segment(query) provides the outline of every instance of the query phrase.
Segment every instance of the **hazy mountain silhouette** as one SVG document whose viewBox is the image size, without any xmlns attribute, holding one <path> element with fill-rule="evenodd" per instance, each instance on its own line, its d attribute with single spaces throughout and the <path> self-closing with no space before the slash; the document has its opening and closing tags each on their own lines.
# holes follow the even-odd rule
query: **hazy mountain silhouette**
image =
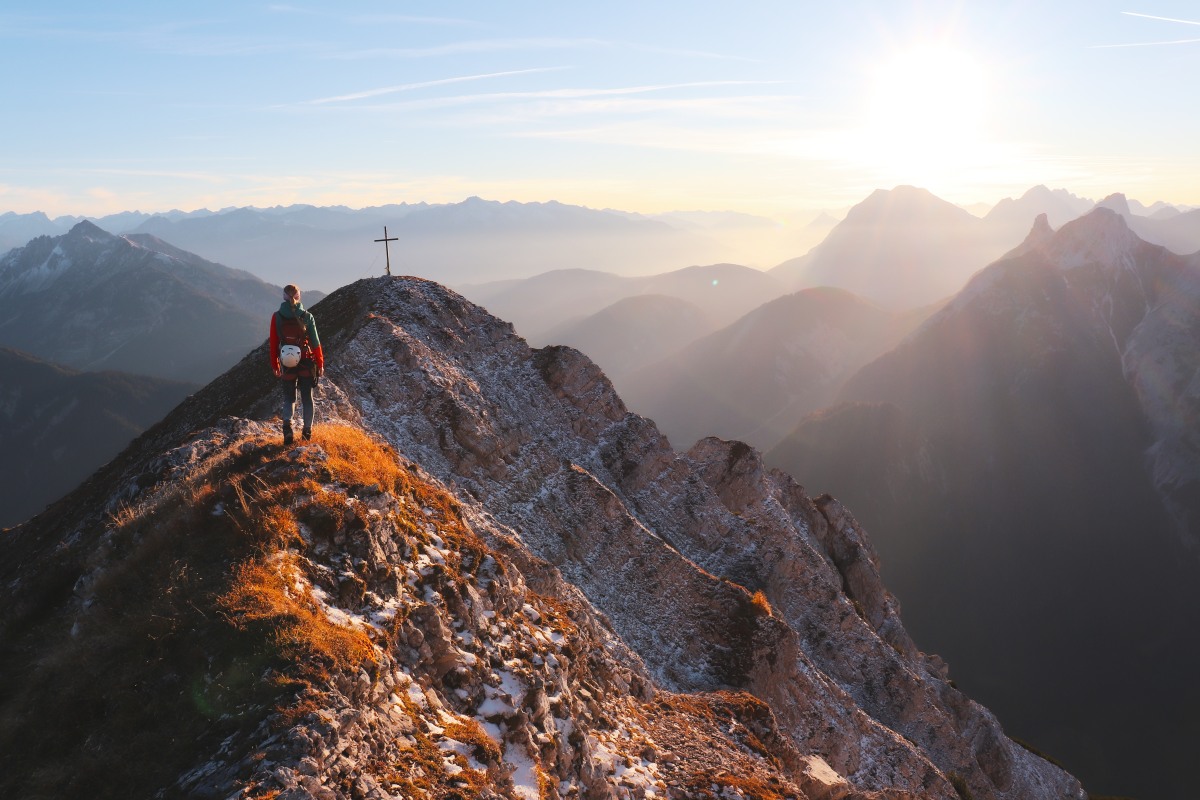
<svg viewBox="0 0 1200 800">
<path fill-rule="evenodd" d="M 513 323 L 520 334 L 539 344 L 555 343 L 549 332 L 566 324 L 579 322 L 624 298 L 648 294 L 667 295 L 696 306 L 718 326 L 731 322 L 752 309 L 784 293 L 782 286 L 766 272 L 735 264 L 714 264 L 692 267 L 646 276 L 620 276 L 609 273 L 585 270 L 556 270 L 526 279 L 461 286 L 457 289 L 473 301 L 487 307 L 490 312 Z"/>
<path fill-rule="evenodd" d="M 149 236 L 117 237 L 83 221 L 62 236 L 38 238 L 0 258 L 0 344 L 25 351 L 40 358 L 85 370 L 108 369 L 199 383 L 217 375 L 266 338 L 269 317 L 280 301 L 282 291 L 246 273 L 213 264 Z"/>
<path fill-rule="evenodd" d="M 673 441 L 684 447 L 710 434 L 743 441 L 765 449 L 780 441 L 804 415 L 833 401 L 842 385 L 858 369 L 893 346 L 934 310 L 890 312 L 838 288 L 808 289 L 767 302 L 726 327 L 699 340 L 680 351 L 648 365 L 615 382 L 632 409 L 654 418 Z"/>
<path fill-rule="evenodd" d="M 1037 217 L 1044 214 L 1052 227 L 1056 228 L 1087 213 L 1095 206 L 1094 201 L 1078 197 L 1063 189 L 1051 190 L 1042 184 L 1030 189 L 1019 198 L 1003 198 L 983 218 L 985 225 L 996 230 L 1002 238 L 1011 238 L 1014 243 L 1022 238 Z"/>
<path fill-rule="evenodd" d="M 922 189 L 902 185 L 892 190 L 878 190 L 850 210 L 845 219 L 833 228 L 826 239 L 804 256 L 784 262 L 769 272 L 792 289 L 820 286 L 835 286 L 892 309 L 914 308 L 944 299 L 960 289 L 972 274 L 1019 242 L 1019 238 L 1009 238 L 986 227 L 980 219 Z"/>
<path fill-rule="evenodd" d="M 13 212 L 6 212 L 0 215 L 0 256 L 12 248 L 21 246 L 34 238 L 47 235 L 51 236 L 63 233 L 62 228 L 42 212 L 36 212 L 29 214 L 17 214 Z"/>
<path fill-rule="evenodd" d="M 326 291 L 361 277 L 383 274 L 387 260 L 381 243 L 384 225 L 397 240 L 389 245 L 392 274 L 412 274 L 452 283 L 468 283 L 527 276 L 558 268 L 603 269 L 624 274 L 641 274 L 721 256 L 722 247 L 697 232 L 679 229 L 663 222 L 554 202 L 540 203 L 497 202 L 474 197 L 452 205 L 404 204 L 352 211 L 344 208 L 322 209 L 304 206 L 273 210 L 242 208 L 196 218 L 147 220 L 137 228 L 219 263 L 245 269 L 266 280 L 281 284 L 292 282 Z"/>
<path fill-rule="evenodd" d="M 1139 240 L 1115 212 L 1102 208 L 1051 233 L 1043 217 L 1026 244 L 977 275 L 958 296 L 911 337 L 849 379 L 840 397 L 849 403 L 813 414 L 767 457 L 809 486 L 840 496 L 871 531 L 913 631 L 956 665 L 957 680 L 996 708 L 1014 734 L 1031 739 L 1078 771 L 1093 790 L 1147 797 L 1186 797 L 1192 782 L 1186 754 L 1200 745 L 1195 719 L 1200 707 L 1200 642 L 1183 632 L 1200 624 L 1200 563 L 1194 550 L 1200 517 L 1200 406 L 1189 386 L 1200 365 L 1200 264 Z"/>
<path fill-rule="evenodd" d="M 67 492 L 124 448 L 131 440 L 162 417 L 196 387 L 190 384 L 113 372 L 85 373 L 54 365 L 7 348 L 0 348 L 0 485 L 0 528 L 24 521 Z"/>
<path fill-rule="evenodd" d="M 1121 216 L 1135 233 L 1145 241 L 1161 245 L 1178 254 L 1191 254 L 1200 251 L 1200 209 L 1159 216 L 1140 216 L 1132 212 L 1128 199 L 1122 193 L 1116 193 L 1107 197 L 1098 203 L 1098 207 L 1108 208 Z"/>
<path fill-rule="evenodd" d="M 622 378 L 630 372 L 668 356 L 693 341 L 713 331 L 715 326 L 708 315 L 694 304 L 680 298 L 657 294 L 644 294 L 623 298 L 582 320 L 563 324 L 547 332 L 544 337 L 548 341 L 576 348 L 601 367 L 609 378 L 620 387 Z"/>
</svg>

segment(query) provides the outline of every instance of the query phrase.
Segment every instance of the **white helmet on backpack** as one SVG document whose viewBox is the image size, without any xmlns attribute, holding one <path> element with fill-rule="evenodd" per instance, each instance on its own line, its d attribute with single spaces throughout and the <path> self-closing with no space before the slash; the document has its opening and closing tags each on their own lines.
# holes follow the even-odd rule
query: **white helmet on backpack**
<svg viewBox="0 0 1200 800">
<path fill-rule="evenodd" d="M 300 363 L 301 357 L 301 348 L 295 345 L 288 344 L 281 347 L 280 354 L 280 361 L 283 366 L 287 368 L 294 368 Z"/>
</svg>

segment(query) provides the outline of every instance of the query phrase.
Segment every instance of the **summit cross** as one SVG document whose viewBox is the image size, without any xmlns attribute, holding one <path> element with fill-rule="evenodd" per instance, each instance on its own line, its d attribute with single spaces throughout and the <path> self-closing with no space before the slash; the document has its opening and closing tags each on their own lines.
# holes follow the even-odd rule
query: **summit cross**
<svg viewBox="0 0 1200 800">
<path fill-rule="evenodd" d="M 390 266 L 390 252 L 388 243 L 391 241 L 397 241 L 399 237 L 388 237 L 387 228 L 388 227 L 384 226 L 384 238 L 373 240 L 376 242 L 383 242 L 385 246 L 386 274 L 389 276 L 391 275 Z"/>
</svg>

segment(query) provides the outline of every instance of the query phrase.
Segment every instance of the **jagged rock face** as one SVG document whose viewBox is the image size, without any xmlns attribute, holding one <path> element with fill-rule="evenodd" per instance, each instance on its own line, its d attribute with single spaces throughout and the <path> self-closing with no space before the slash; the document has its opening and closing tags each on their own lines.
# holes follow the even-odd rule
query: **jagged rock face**
<svg viewBox="0 0 1200 800">
<path fill-rule="evenodd" d="M 903 632 L 894 602 L 882 588 L 869 543 L 849 515 L 830 502 L 817 506 L 785 475 L 765 469 L 757 453 L 742 444 L 702 441 L 688 455 L 677 454 L 650 422 L 627 412 L 607 381 L 585 357 L 564 347 L 530 351 L 508 326 L 433 284 L 403 280 L 357 284 L 327 301 L 330 309 L 353 302 L 372 318 L 333 339 L 339 356 L 329 369 L 361 422 L 464 496 L 468 517 L 500 527 L 560 570 L 612 622 L 614 630 L 644 661 L 657 683 L 679 691 L 743 688 L 766 701 L 800 752 L 821 754 L 838 773 L 863 790 L 897 789 L 952 797 L 945 775 L 960 774 L 977 797 L 1071 796 L 1075 782 L 1007 740 L 992 716 L 953 689 Z M 757 615 L 747 596 L 761 590 L 774 612 Z"/>
<path fill-rule="evenodd" d="M 238 715 L 213 722 L 181 756 L 171 794 L 222 798 L 247 785 L 249 796 L 316 797 L 635 797 L 958 798 L 1083 798 L 1078 781 L 1007 739 L 993 716 L 953 687 L 939 658 L 922 654 L 903 629 L 895 602 L 883 586 L 871 544 L 848 511 L 829 498 L 814 499 L 745 444 L 708 439 L 678 454 L 649 421 L 628 413 L 601 371 L 567 347 L 533 351 L 505 324 L 440 286 L 415 279 L 379 279 L 346 286 L 316 307 L 330 359 L 314 442 L 281 449 L 262 440 L 266 427 L 226 416 L 271 417 L 265 353 L 256 353 L 201 392 L 70 498 L 1 542 L 5 663 L 33 663 L 43 636 L 88 637 L 111 614 L 129 555 L 186 519 L 191 547 L 232 559 L 208 568 L 231 579 L 206 594 L 219 613 L 192 616 L 196 646 L 228 640 L 217 620 L 236 621 L 241 636 L 274 629 L 274 674 L 301 683 L 295 694 L 244 702 Z M 363 429 L 382 438 L 399 454 L 382 459 L 367 445 L 339 457 L 339 440 Z M 382 477 L 361 477 L 349 464 L 379 461 Z M 6 720 L 21 702 L 0 694 Z M 78 574 L 73 594 L 61 579 Z"/>
</svg>

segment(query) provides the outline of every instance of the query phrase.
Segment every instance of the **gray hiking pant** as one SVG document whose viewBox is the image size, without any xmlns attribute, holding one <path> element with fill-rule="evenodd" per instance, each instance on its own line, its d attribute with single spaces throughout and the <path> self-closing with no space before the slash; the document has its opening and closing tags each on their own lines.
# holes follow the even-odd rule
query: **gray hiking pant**
<svg viewBox="0 0 1200 800">
<path fill-rule="evenodd" d="M 294 379 L 281 379 L 282 389 L 284 397 L 282 416 L 285 426 L 290 425 L 295 409 L 297 388 L 299 391 L 302 407 L 303 423 L 304 429 L 311 429 L 314 416 L 313 391 L 314 383 L 312 378 L 308 376 L 300 376 Z"/>
</svg>

